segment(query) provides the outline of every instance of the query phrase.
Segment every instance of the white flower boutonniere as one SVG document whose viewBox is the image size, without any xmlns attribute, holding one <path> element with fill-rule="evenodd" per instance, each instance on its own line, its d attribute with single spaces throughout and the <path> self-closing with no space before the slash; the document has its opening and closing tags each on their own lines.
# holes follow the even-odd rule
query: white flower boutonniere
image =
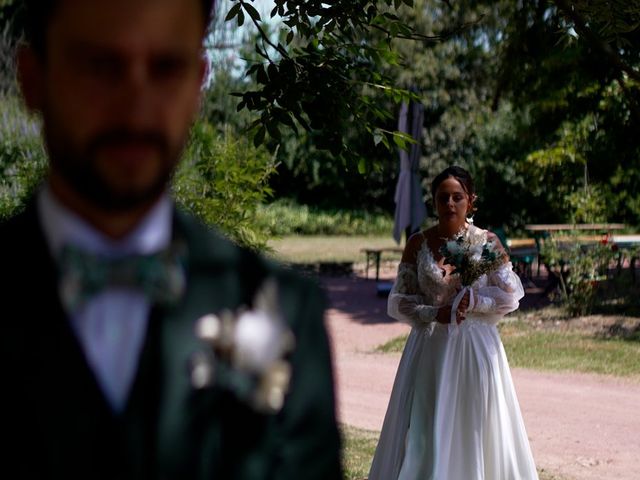
<svg viewBox="0 0 640 480">
<path fill-rule="evenodd" d="M 206 388 L 215 385 L 231 391 L 242 400 L 247 402 L 255 409 L 264 413 L 275 413 L 282 408 L 291 377 L 291 367 L 285 356 L 294 348 L 294 336 L 286 324 L 279 309 L 277 285 L 274 279 L 267 279 L 255 295 L 252 309 L 241 308 L 234 312 L 227 310 L 217 314 L 209 314 L 202 317 L 196 322 L 196 335 L 212 348 L 193 356 L 191 370 L 191 384 L 197 388 Z"/>
</svg>

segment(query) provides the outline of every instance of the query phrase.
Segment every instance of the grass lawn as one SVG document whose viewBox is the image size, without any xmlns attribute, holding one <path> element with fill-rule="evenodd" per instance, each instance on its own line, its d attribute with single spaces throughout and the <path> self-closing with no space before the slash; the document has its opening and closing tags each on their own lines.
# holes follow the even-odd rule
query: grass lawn
<svg viewBox="0 0 640 480">
<path fill-rule="evenodd" d="M 502 322 L 499 326 L 501 336 L 509 361 L 510 366 L 542 370 L 571 371 L 606 374 L 640 379 L 640 343 L 635 334 L 630 336 L 605 334 L 611 331 L 611 327 L 604 326 L 599 330 L 593 326 L 588 317 L 571 321 L 563 320 L 547 320 L 534 322 L 527 318 L 535 314 L 530 313 L 525 317 L 514 317 L 513 321 Z M 407 337 L 403 336 L 391 340 L 376 350 L 383 352 L 401 352 Z"/>
<path fill-rule="evenodd" d="M 606 337 L 588 332 L 569 329 L 564 331 L 540 329 L 528 322 L 519 320 L 502 324 L 500 328 L 501 335 L 511 366 L 545 370 L 586 372 L 640 378 L 640 341 L 615 337 Z"/>
<path fill-rule="evenodd" d="M 288 263 L 342 262 L 365 262 L 365 254 L 359 251 L 363 248 L 376 248 L 397 247 L 390 234 L 385 236 L 290 236 L 269 240 L 268 245 L 273 251 L 272 255 L 279 260 Z M 387 253 L 384 257 L 391 259 L 395 258 L 400 259 L 400 254 Z"/>
<path fill-rule="evenodd" d="M 341 429 L 343 440 L 343 464 L 345 472 L 344 480 L 365 480 L 367 477 L 379 435 L 378 432 L 369 431 L 343 425 Z M 543 470 L 538 470 L 540 480 L 562 480 L 562 479 Z"/>
<path fill-rule="evenodd" d="M 341 429 L 343 441 L 343 464 L 345 472 L 344 480 L 361 480 L 367 477 L 379 436 L 379 432 L 375 432 L 342 425 Z"/>
</svg>

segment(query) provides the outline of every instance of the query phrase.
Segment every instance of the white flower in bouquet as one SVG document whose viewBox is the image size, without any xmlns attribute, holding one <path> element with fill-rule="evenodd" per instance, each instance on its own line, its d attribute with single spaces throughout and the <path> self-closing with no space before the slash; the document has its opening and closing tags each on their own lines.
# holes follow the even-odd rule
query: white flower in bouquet
<svg viewBox="0 0 640 480">
<path fill-rule="evenodd" d="M 461 247 L 458 243 L 458 242 L 454 240 L 451 240 L 446 243 L 446 247 L 449 252 L 453 255 L 457 255 L 461 251 Z"/>
<path fill-rule="evenodd" d="M 478 243 L 476 244 L 472 244 L 469 249 L 469 252 L 471 256 L 471 260 L 474 262 L 480 262 L 482 259 L 482 255 L 484 246 L 482 244 Z"/>
</svg>

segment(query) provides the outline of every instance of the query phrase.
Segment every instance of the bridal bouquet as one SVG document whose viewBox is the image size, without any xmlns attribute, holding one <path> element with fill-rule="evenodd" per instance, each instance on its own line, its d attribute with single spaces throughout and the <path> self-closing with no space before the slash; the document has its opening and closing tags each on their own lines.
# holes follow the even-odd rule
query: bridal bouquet
<svg viewBox="0 0 640 480">
<path fill-rule="evenodd" d="M 455 267 L 452 274 L 458 274 L 461 280 L 462 286 L 466 287 L 470 286 L 483 275 L 490 273 L 495 270 L 504 263 L 505 255 L 497 249 L 493 241 L 487 241 L 483 235 L 470 235 L 463 231 L 456 234 L 453 240 L 449 240 L 441 247 L 440 251 L 444 258 L 444 263 Z"/>
</svg>

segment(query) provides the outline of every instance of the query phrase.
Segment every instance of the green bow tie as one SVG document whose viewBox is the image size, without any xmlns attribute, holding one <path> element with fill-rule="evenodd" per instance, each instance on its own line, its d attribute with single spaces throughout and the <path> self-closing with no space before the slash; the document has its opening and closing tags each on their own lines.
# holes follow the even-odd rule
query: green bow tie
<svg viewBox="0 0 640 480">
<path fill-rule="evenodd" d="M 149 255 L 130 255 L 118 257 L 112 257 L 90 253 L 74 246 L 66 245 L 61 251 L 59 259 L 61 300 L 68 311 L 74 311 L 90 298 L 96 295 L 106 288 L 119 287 L 141 291 L 152 303 L 165 305 L 176 303 L 184 293 L 186 282 L 182 256 L 173 249 Z"/>
</svg>

